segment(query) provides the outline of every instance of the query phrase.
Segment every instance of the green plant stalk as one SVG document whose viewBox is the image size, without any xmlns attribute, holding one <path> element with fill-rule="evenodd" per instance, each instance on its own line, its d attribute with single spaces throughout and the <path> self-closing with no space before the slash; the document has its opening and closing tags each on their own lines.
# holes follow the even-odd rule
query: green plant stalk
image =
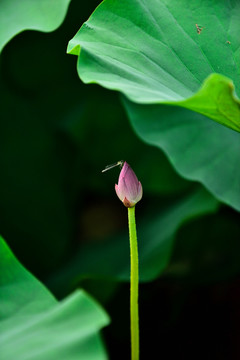
<svg viewBox="0 0 240 360">
<path fill-rule="evenodd" d="M 138 301 L 138 292 L 139 276 L 138 271 L 139 273 L 138 264 L 138 249 L 136 228 L 135 215 L 135 207 L 129 207 L 128 210 L 129 235 L 130 243 L 130 257 L 131 261 L 130 280 L 130 309 L 131 331 L 131 360 L 139 360 L 139 324 Z"/>
</svg>

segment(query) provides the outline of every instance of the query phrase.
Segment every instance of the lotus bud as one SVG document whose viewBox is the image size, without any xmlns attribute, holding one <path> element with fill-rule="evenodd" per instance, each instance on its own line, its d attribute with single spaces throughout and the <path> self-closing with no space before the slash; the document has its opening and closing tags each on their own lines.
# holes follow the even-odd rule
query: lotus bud
<svg viewBox="0 0 240 360">
<path fill-rule="evenodd" d="M 124 162 L 124 164 L 121 170 L 118 181 L 118 185 L 115 185 L 115 188 L 117 195 L 126 207 L 134 207 L 136 203 L 140 201 L 142 197 L 143 192 L 141 183 L 138 180 L 134 172 L 131 168 L 127 163 L 128 162 Z"/>
</svg>

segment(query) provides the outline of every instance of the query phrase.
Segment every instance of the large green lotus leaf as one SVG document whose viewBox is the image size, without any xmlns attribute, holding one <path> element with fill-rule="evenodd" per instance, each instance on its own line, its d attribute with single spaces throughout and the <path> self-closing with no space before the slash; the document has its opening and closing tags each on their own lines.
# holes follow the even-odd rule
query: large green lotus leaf
<svg viewBox="0 0 240 360">
<path fill-rule="evenodd" d="M 55 30 L 62 22 L 65 16 L 69 4 L 71 0 L 20 0 L 22 1 L 14 0 L 1 0 L 0 5 L 0 52 L 7 42 L 17 34 L 25 30 L 37 30 L 45 32 L 49 32 Z"/>
<path fill-rule="evenodd" d="M 138 222 L 138 209 L 136 209 L 137 215 L 140 271 L 140 277 L 141 281 L 149 281 L 154 279 L 164 270 L 168 263 L 171 255 L 175 235 L 177 230 L 184 222 L 195 217 L 208 213 L 215 212 L 218 207 L 218 203 L 206 190 L 199 188 L 193 192 L 175 201 L 169 205 L 162 207 L 162 211 L 159 214 L 159 203 L 147 210 L 144 222 Z M 76 286 L 77 282 L 83 279 L 90 278 L 105 278 L 123 281 L 129 281 L 129 246 L 128 233 L 126 228 L 126 232 L 115 237 L 111 237 L 103 243 L 83 247 L 67 267 L 50 279 L 49 284 L 54 291 L 62 295 L 63 289 L 67 287 Z M 153 208 L 158 209 L 158 214 L 153 214 Z"/>
<path fill-rule="evenodd" d="M 135 103 L 143 103 L 139 107 L 126 101 L 128 113 L 136 132 L 144 141 L 162 148 L 180 174 L 189 179 L 200 181 L 220 200 L 240 210 L 240 192 L 239 148 L 240 139 L 239 134 L 209 120 L 209 117 L 238 131 L 240 122 L 239 103 L 234 97 L 232 83 L 228 78 L 233 79 L 238 93 L 240 84 L 240 36 L 240 3 L 236 1 L 197 1 L 191 2 L 170 0 L 158 1 L 130 0 L 117 1 L 106 0 L 96 10 L 69 44 L 68 53 L 78 54 L 78 72 L 84 82 L 96 82 L 108 88 L 121 91 Z M 170 107 L 161 104 L 175 105 Z M 155 103 L 155 107 L 148 104 Z M 184 106 L 187 110 L 179 108 Z"/>
<path fill-rule="evenodd" d="M 96 82 L 108 88 L 122 91 L 130 99 L 135 102 L 146 103 L 168 103 L 185 107 L 207 116 L 235 130 L 240 131 L 240 104 L 234 94 L 233 80 L 239 92 L 240 74 L 239 68 L 240 60 L 240 1 L 208 0 L 202 1 L 198 0 L 190 3 L 186 0 L 130 0 L 106 0 L 97 9 L 76 35 L 69 43 L 68 52 L 79 55 L 78 67 L 79 75 L 85 83 Z"/>
<path fill-rule="evenodd" d="M 0 352 L 2 360 L 10 360 L 17 359 L 21 360 L 64 359 L 74 360 L 79 358 L 89 360 L 93 360 L 97 359 L 101 360 L 108 359 L 99 334 L 101 328 L 109 323 L 109 318 L 103 309 L 90 297 L 83 291 L 77 291 L 63 301 L 58 302 L 46 288 L 18 262 L 2 238 L 0 238 L 0 287 L 1 291 L 0 304 Z"/>
</svg>

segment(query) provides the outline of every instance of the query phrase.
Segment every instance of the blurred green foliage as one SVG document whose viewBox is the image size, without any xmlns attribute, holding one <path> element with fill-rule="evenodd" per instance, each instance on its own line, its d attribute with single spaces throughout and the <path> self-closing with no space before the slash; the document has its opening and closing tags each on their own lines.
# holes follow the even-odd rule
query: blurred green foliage
<svg viewBox="0 0 240 360">
<path fill-rule="evenodd" d="M 8 41 L 16 35 L 21 32 L 28 29 L 37 30 L 48 32 L 55 30 L 62 22 L 66 14 L 70 0 L 53 0 L 50 2 L 43 0 L 39 0 L 32 2 L 25 0 L 20 1 L 16 0 L 2 0 L 0 4 L 0 52 Z"/>
<path fill-rule="evenodd" d="M 182 197 L 176 201 L 168 202 L 168 206 L 155 206 L 152 204 L 142 216 L 144 220 L 138 226 L 138 231 L 140 235 L 138 241 L 139 251 L 140 281 L 149 281 L 155 279 L 165 269 L 168 264 L 174 244 L 174 237 L 179 226 L 188 220 L 202 215 L 208 213 L 215 212 L 218 207 L 218 202 L 213 198 L 203 189 L 199 189 L 186 196 Z M 78 253 L 64 269 L 53 277 L 49 283 L 56 293 L 62 293 L 67 286 L 74 287 L 82 279 L 87 279 L 92 278 L 112 280 L 128 281 L 130 272 L 129 263 L 129 255 L 128 234 L 126 230 L 125 232 L 107 238 L 100 242 L 95 241 L 90 244 L 81 247 Z M 158 212 L 157 216 L 154 214 Z"/>
<path fill-rule="evenodd" d="M 77 291 L 66 299 L 59 303 L 46 288 L 19 263 L 10 250 L 2 238 L 0 236 L 0 254 L 1 260 L 0 267 L 1 277 L 0 282 L 1 294 L 0 305 L 1 303 L 0 324 L 1 335 L 0 340 L 1 348 L 0 352 L 2 360 L 7 360 L 16 358 L 20 360 L 33 359 L 39 360 L 44 359 L 65 359 L 74 360 L 79 358 L 87 360 L 94 359 L 107 360 L 107 355 L 99 334 L 99 330 L 110 322 L 107 315 L 101 307 L 83 291 Z"/>
</svg>

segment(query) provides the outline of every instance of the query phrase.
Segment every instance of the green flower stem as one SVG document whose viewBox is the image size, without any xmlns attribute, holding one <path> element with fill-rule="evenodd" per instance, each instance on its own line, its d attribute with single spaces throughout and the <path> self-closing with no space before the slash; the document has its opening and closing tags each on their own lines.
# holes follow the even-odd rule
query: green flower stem
<svg viewBox="0 0 240 360">
<path fill-rule="evenodd" d="M 131 268 L 131 275 L 130 298 L 130 307 L 131 329 L 131 348 L 132 360 L 139 360 L 139 325 L 138 302 L 138 285 L 139 281 L 138 266 L 138 249 L 136 228 L 135 215 L 135 207 L 130 207 L 132 208 L 128 208 L 129 235 L 130 241 L 130 246 Z"/>
</svg>

